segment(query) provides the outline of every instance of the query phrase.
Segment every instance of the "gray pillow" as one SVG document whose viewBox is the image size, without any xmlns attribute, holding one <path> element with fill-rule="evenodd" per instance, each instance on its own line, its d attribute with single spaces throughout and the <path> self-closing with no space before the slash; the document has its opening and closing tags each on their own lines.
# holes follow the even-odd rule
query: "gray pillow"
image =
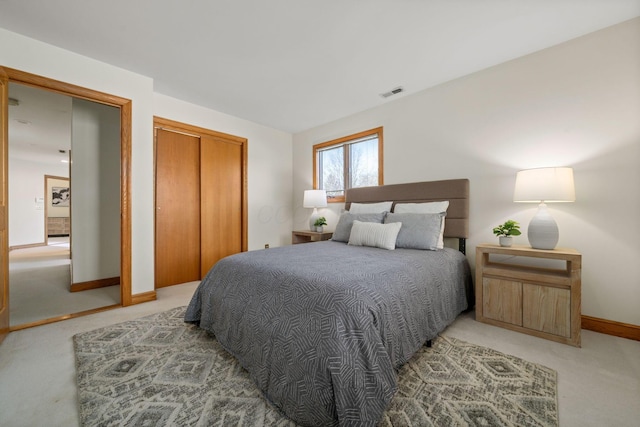
<svg viewBox="0 0 640 427">
<path fill-rule="evenodd" d="M 385 223 L 401 222 L 402 225 L 397 237 L 396 246 L 398 248 L 420 249 L 427 250 L 434 250 L 438 249 L 438 242 L 443 221 L 446 213 L 441 212 L 439 213 L 428 213 L 424 214 L 418 213 L 389 213 L 385 218 Z"/>
<path fill-rule="evenodd" d="M 340 216 L 332 237 L 332 241 L 338 241 L 348 243 L 354 220 L 365 222 L 383 223 L 386 212 L 379 213 L 359 214 L 353 214 L 346 212 Z"/>
</svg>

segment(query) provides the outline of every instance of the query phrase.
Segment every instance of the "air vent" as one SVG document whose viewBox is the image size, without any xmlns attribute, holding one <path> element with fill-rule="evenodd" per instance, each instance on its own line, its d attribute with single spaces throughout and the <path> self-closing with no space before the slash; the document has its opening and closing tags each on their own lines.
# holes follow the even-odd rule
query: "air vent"
<svg viewBox="0 0 640 427">
<path fill-rule="evenodd" d="M 403 87 L 397 87 L 387 92 L 380 94 L 381 97 L 386 98 L 390 97 L 397 94 L 401 93 L 404 91 Z"/>
<path fill-rule="evenodd" d="M 11 98 L 8 98 L 8 105 L 11 106 L 19 106 L 20 102 L 18 99 L 9 97 Z"/>
</svg>

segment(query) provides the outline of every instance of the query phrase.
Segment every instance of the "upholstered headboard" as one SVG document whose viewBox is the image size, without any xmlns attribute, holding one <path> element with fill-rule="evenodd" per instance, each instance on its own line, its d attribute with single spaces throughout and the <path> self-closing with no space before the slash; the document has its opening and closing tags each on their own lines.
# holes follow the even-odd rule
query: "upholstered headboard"
<svg viewBox="0 0 640 427">
<path fill-rule="evenodd" d="M 465 239 L 469 237 L 469 179 L 453 179 L 448 180 L 421 182 L 401 184 L 396 184 L 368 187 L 354 188 L 346 190 L 345 199 L 345 208 L 349 209 L 351 203 L 370 203 L 386 201 L 394 201 L 392 211 L 396 203 L 414 203 L 449 200 L 449 206 L 445 220 L 444 237 L 460 239 L 460 250 L 464 252 Z"/>
</svg>

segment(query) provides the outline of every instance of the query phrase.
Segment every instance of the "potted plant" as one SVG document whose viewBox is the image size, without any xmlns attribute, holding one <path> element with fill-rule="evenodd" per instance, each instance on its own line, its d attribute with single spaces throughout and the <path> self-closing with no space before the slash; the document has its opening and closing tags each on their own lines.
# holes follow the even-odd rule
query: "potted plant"
<svg viewBox="0 0 640 427">
<path fill-rule="evenodd" d="M 320 217 L 315 221 L 314 225 L 316 230 L 316 232 L 322 233 L 323 231 L 323 226 L 325 226 L 327 225 L 326 218 L 324 217 Z"/>
<path fill-rule="evenodd" d="M 512 245 L 512 236 L 517 236 L 521 235 L 519 223 L 513 220 L 508 220 L 503 224 L 493 228 L 493 233 L 500 238 L 499 239 L 500 246 L 509 247 Z"/>
</svg>

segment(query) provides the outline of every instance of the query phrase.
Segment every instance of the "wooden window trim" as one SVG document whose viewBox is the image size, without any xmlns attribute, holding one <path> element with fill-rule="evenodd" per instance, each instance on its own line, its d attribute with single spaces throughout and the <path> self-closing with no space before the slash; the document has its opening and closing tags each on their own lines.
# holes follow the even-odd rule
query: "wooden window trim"
<svg viewBox="0 0 640 427">
<path fill-rule="evenodd" d="M 318 152 L 329 147 L 343 144 L 359 139 L 374 135 L 377 135 L 378 141 L 378 185 L 384 185 L 383 163 L 383 127 L 378 127 L 329 141 L 313 145 L 312 155 L 313 175 L 313 189 L 318 189 Z M 327 197 L 327 203 L 336 203 L 345 202 L 345 196 Z M 344 168 L 344 178 L 345 186 L 350 187 L 348 168 Z M 345 154 L 345 165 L 349 164 L 348 154 Z"/>
</svg>

